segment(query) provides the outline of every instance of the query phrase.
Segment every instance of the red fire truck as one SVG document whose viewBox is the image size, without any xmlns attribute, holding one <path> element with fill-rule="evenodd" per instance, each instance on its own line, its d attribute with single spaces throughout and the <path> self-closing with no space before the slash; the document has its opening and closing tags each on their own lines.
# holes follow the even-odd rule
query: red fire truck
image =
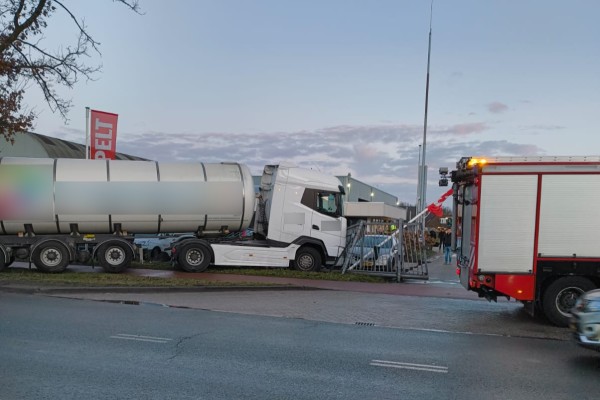
<svg viewBox="0 0 600 400">
<path fill-rule="evenodd" d="M 491 159 L 467 157 L 460 160 L 451 175 L 453 186 L 453 246 L 457 253 L 457 271 L 463 286 L 490 300 L 503 296 L 523 302 L 530 313 L 542 312 L 553 324 L 567 326 L 570 310 L 582 293 L 600 286 L 600 156 L 590 157 L 504 157 Z"/>
</svg>

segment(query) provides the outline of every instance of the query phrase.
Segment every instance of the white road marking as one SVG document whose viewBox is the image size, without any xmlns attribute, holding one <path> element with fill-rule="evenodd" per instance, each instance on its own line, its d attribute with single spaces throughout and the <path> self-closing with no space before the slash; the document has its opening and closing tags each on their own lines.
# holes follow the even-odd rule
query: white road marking
<svg viewBox="0 0 600 400">
<path fill-rule="evenodd" d="M 164 343 L 168 343 L 168 342 L 173 340 L 174 339 L 167 338 L 155 337 L 138 335 L 128 334 L 116 334 L 118 335 L 111 336 L 109 337 L 115 339 L 128 340 L 132 340 L 145 342 Z"/>
<path fill-rule="evenodd" d="M 375 366 L 391 368 L 404 369 L 432 372 L 441 373 L 448 373 L 448 367 L 440 366 L 409 363 L 398 362 L 381 360 L 372 360 L 370 365 Z"/>
</svg>

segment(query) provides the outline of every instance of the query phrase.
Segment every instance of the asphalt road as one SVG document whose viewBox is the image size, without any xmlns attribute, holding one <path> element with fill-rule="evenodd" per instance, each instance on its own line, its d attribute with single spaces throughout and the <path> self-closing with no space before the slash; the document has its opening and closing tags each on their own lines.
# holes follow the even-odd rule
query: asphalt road
<svg viewBox="0 0 600 400">
<path fill-rule="evenodd" d="M 438 331 L 349 324 L 212 311 L 143 305 L 139 306 L 31 295 L 0 293 L 0 398 L 6 399 L 287 399 L 343 398 L 348 399 L 482 399 L 530 399 L 536 397 L 547 399 L 596 399 L 600 390 L 600 356 L 562 340 L 459 332 L 447 329 L 446 320 L 437 322 Z M 431 299 L 442 303 L 448 299 Z M 314 292 L 289 292 L 293 294 Z"/>
<path fill-rule="evenodd" d="M 162 291 L 134 293 L 102 291 L 94 291 L 87 293 L 66 291 L 61 293 L 54 292 L 55 296 L 98 300 L 135 302 L 141 304 L 150 304 L 268 316 L 283 317 L 351 324 L 360 323 L 416 330 L 436 330 L 522 337 L 551 338 L 569 341 L 569 332 L 565 329 L 555 327 L 542 318 L 531 318 L 520 303 L 501 300 L 497 303 L 489 303 L 461 287 L 454 267 L 442 264 L 441 258 L 435 256 L 429 266 L 430 280 L 413 280 L 402 283 L 377 284 L 345 283 L 322 281 L 310 281 L 311 286 L 329 282 L 337 290 L 228 291 L 206 292 L 166 292 Z"/>
</svg>

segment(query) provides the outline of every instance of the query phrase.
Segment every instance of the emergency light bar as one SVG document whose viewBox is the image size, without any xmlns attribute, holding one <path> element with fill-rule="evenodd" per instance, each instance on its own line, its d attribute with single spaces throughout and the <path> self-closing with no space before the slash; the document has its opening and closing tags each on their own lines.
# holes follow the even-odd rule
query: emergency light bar
<svg viewBox="0 0 600 400">
<path fill-rule="evenodd" d="M 488 160 L 484 159 L 471 158 L 468 162 L 468 167 L 473 167 L 476 165 L 483 165 L 487 163 L 487 161 Z"/>
</svg>

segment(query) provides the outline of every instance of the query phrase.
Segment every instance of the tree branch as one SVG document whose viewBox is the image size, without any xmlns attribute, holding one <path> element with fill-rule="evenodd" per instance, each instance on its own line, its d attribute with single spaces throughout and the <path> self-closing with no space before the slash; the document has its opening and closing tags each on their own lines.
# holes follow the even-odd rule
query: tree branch
<svg viewBox="0 0 600 400">
<path fill-rule="evenodd" d="M 97 46 L 101 43 L 95 41 L 85 30 L 85 26 L 82 21 L 82 24 L 80 24 L 76 17 L 72 14 L 73 13 L 58 0 L 53 1 L 57 4 L 68 14 L 79 29 L 81 34 L 85 37 L 86 41 L 90 43 L 95 51 L 99 54 L 101 54 Z"/>
<path fill-rule="evenodd" d="M 17 20 L 14 21 L 14 28 L 13 32 L 0 42 L 0 54 L 4 53 L 9 46 L 15 41 L 18 40 L 19 36 L 27 29 L 31 27 L 38 19 L 42 13 L 43 10 L 46 5 L 47 0 L 40 0 L 37 6 L 30 16 L 26 20 L 23 24 L 19 25 Z M 21 3 L 18 10 L 22 10 L 22 6 L 25 0 L 21 0 Z"/>
</svg>

